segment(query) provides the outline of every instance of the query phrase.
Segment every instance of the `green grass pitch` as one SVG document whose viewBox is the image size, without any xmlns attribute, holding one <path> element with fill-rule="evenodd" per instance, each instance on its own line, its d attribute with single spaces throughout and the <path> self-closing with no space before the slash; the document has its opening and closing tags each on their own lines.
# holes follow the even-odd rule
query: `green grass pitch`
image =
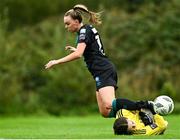
<svg viewBox="0 0 180 140">
<path fill-rule="evenodd" d="M 164 135 L 158 136 L 115 136 L 113 133 L 112 129 L 112 125 L 114 121 L 114 119 L 110 119 L 104 118 L 99 115 L 91 115 L 89 116 L 85 116 L 77 117 L 79 116 L 57 117 L 5 117 L 1 117 L 0 120 L 0 139 L 6 138 L 11 139 L 34 139 L 32 138 L 41 139 L 95 139 L 117 139 L 121 138 L 125 139 L 129 139 L 133 138 L 138 139 L 144 138 L 151 139 L 162 139 L 166 138 L 169 139 L 171 138 L 176 139 L 180 138 L 180 115 L 170 115 L 165 117 L 165 118 L 169 123 L 168 128 L 165 133 Z"/>
</svg>

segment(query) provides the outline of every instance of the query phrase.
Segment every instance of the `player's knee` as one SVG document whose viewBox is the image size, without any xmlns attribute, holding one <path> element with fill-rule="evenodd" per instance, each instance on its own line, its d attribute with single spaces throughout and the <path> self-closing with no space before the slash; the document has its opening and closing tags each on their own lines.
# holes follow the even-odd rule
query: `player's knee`
<svg viewBox="0 0 180 140">
<path fill-rule="evenodd" d="M 111 104 L 105 104 L 100 110 L 101 115 L 104 117 L 109 117 L 109 114 L 111 110 Z"/>
<path fill-rule="evenodd" d="M 104 110 L 100 112 L 102 116 L 106 118 L 107 116 L 108 118 L 109 112 L 110 111 L 105 110 Z"/>
</svg>

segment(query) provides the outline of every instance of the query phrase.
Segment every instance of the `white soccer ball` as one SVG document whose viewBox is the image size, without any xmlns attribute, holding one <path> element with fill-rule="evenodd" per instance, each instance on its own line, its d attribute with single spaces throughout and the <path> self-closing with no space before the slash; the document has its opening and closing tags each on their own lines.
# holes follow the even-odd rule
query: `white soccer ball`
<svg viewBox="0 0 180 140">
<path fill-rule="evenodd" d="M 158 96 L 154 101 L 154 109 L 157 114 L 164 116 L 169 114 L 172 113 L 172 112 L 174 108 L 174 103 L 172 99 L 168 96 L 164 95 L 160 95 L 162 96 Z"/>
<path fill-rule="evenodd" d="M 164 95 L 160 95 L 162 96 L 158 96 L 154 101 L 154 111 L 158 114 L 162 116 L 168 115 L 168 114 L 172 113 L 172 112 L 174 109 L 174 103 L 172 99 L 168 96 Z"/>
</svg>

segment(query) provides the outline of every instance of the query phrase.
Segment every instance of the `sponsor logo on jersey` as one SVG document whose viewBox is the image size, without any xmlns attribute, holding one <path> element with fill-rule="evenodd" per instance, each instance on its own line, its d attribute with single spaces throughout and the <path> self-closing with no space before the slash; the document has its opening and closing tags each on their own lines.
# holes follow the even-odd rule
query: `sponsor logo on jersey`
<svg viewBox="0 0 180 140">
<path fill-rule="evenodd" d="M 84 28 L 80 30 L 80 34 L 85 34 L 86 32 L 86 28 L 85 30 Z"/>
</svg>

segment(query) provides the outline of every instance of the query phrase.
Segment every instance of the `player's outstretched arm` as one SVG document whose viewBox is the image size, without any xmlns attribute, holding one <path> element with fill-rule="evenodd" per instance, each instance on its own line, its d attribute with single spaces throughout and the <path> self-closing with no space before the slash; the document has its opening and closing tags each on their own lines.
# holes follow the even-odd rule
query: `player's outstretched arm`
<svg viewBox="0 0 180 140">
<path fill-rule="evenodd" d="M 52 60 L 48 62 L 45 66 L 45 69 L 48 69 L 54 66 L 55 65 L 64 63 L 75 60 L 79 58 L 81 58 L 82 54 L 83 55 L 86 45 L 85 43 L 79 43 L 76 50 L 74 47 L 74 50 L 72 46 L 71 50 L 72 49 L 75 51 L 70 54 L 62 58 L 56 60 Z"/>
</svg>

